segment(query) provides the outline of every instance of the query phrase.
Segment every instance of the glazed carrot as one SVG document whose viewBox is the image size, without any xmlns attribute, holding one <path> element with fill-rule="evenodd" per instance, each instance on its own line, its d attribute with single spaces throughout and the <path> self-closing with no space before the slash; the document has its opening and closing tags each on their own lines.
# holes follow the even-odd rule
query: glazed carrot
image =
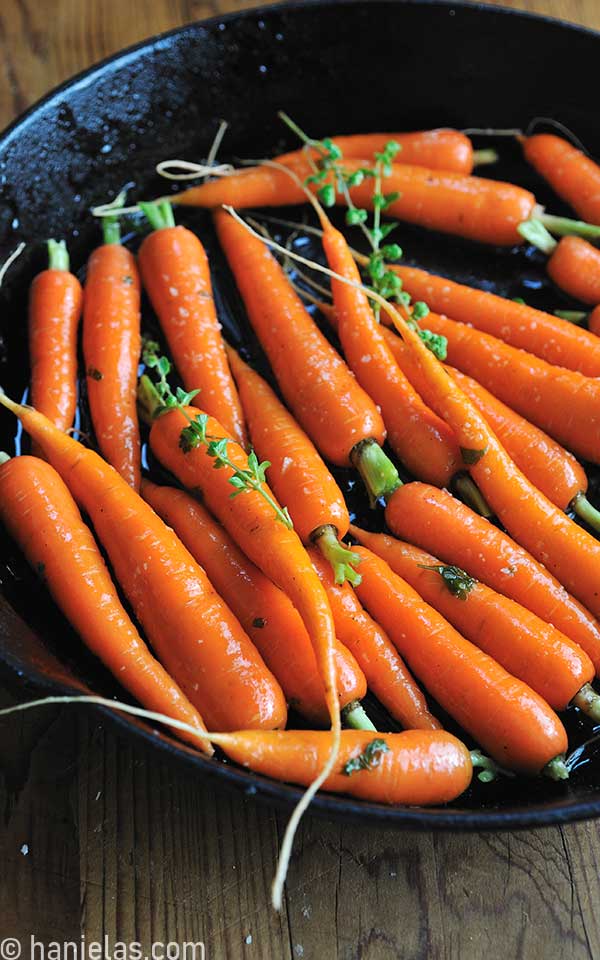
<svg viewBox="0 0 600 960">
<path fill-rule="evenodd" d="M 372 733 L 345 729 L 341 735 L 341 745 L 335 772 L 323 783 L 323 789 L 386 804 L 430 805 L 449 802 L 461 794 L 469 785 L 472 775 L 472 765 L 469 751 L 457 738 L 443 731 L 414 730 L 382 735 L 374 740 Z M 215 740 L 233 761 L 256 772 L 283 781 L 307 786 L 323 766 L 331 748 L 331 734 L 324 731 L 287 731 L 253 731 L 217 736 Z"/>
<path fill-rule="evenodd" d="M 381 445 L 385 437 L 385 429 L 381 416 L 373 402 L 359 385 L 341 358 L 319 330 L 285 276 L 282 269 L 261 241 L 250 234 L 225 211 L 217 211 L 214 216 L 218 236 L 233 272 L 251 323 L 264 349 L 285 400 L 301 425 L 322 455 L 338 466 L 350 466 L 352 450 L 362 441 L 372 439 Z M 282 173 L 283 179 L 297 189 L 293 181 Z"/>
<path fill-rule="evenodd" d="M 224 529 L 204 507 L 183 490 L 170 487 L 160 487 L 144 479 L 141 490 L 144 497 L 168 525 L 172 527 L 193 556 L 206 572 L 212 584 L 236 616 L 280 683 L 289 703 L 310 721 L 321 724 L 328 719 L 323 689 L 311 643 L 300 616 L 286 595 L 246 557 Z M 345 707 L 366 694 L 366 680 L 353 655 L 337 640 L 334 652 L 340 706 Z"/>
<path fill-rule="evenodd" d="M 488 151 L 474 151 L 470 139 L 459 131 L 447 128 L 436 129 L 404 133 L 372 133 L 335 136 L 331 138 L 334 145 L 340 149 L 344 157 L 370 157 L 377 152 L 381 152 L 390 141 L 395 141 L 400 147 L 399 157 L 403 163 L 412 164 L 438 169 L 466 174 L 471 174 L 475 165 L 482 162 L 491 162 L 493 154 Z M 296 162 L 305 151 L 299 149 L 274 158 L 281 163 Z M 320 155 L 313 148 L 308 154 L 315 161 Z"/>
<path fill-rule="evenodd" d="M 310 439 L 279 400 L 267 383 L 239 357 L 236 351 L 228 347 L 227 352 L 230 365 L 237 385 L 253 448 L 261 460 L 269 461 L 269 483 L 280 503 L 287 504 L 296 532 L 305 545 L 314 541 L 335 570 L 336 581 L 341 582 L 348 578 L 353 583 L 358 575 L 353 569 L 356 559 L 353 553 L 339 542 L 348 531 L 349 517 L 343 494 Z"/>
<path fill-rule="evenodd" d="M 586 220 L 600 225 L 600 166 L 566 140 L 553 134 L 537 134 L 521 139 L 525 158 L 552 187 L 561 198 L 572 206 L 579 216 Z"/>
<path fill-rule="evenodd" d="M 387 215 L 431 229 L 495 245 L 515 245 L 524 242 L 516 228 L 533 214 L 536 202 L 532 193 L 514 185 L 458 173 L 396 163 L 392 165 L 391 175 L 386 180 L 386 189 L 401 196 L 387 208 Z M 269 167 L 256 167 L 243 171 L 237 176 L 206 183 L 176 195 L 171 201 L 195 206 L 216 207 L 225 204 L 240 208 L 259 206 L 278 206 L 304 202 L 304 193 L 283 171 Z M 357 207 L 372 208 L 372 184 L 367 180 L 350 190 L 350 196 Z M 310 162 L 304 156 L 286 164 L 302 181 L 313 173 Z M 351 174 L 369 165 L 369 160 L 349 158 L 344 160 L 344 169 Z"/>
<path fill-rule="evenodd" d="M 600 462 L 600 381 L 576 372 L 552 365 L 541 359 L 509 345 L 488 334 L 430 312 L 423 325 L 433 332 L 447 337 L 447 359 L 449 364 L 470 376 L 510 407 L 535 424 L 578 456 L 593 462 Z"/>
<path fill-rule="evenodd" d="M 547 272 L 555 284 L 571 296 L 587 304 L 594 305 L 600 303 L 600 250 L 584 239 L 574 236 L 562 237 L 547 263 Z"/>
<path fill-rule="evenodd" d="M 83 349 L 87 381 L 87 394 L 94 431 L 102 454 L 134 489 L 140 490 L 140 441 L 136 405 L 137 375 L 141 348 L 140 327 L 140 284 L 135 258 L 121 243 L 117 217 L 103 220 L 104 243 L 93 252 L 88 262 L 84 298 L 83 335 Z"/>
<path fill-rule="evenodd" d="M 38 458 L 20 456 L 5 461 L 0 468 L 0 520 L 24 553 L 31 567 L 40 574 L 58 606 L 89 649 L 98 656 L 119 682 L 147 709 L 163 712 L 189 725 L 199 732 L 206 729 L 197 710 L 150 652 L 123 607 L 92 533 L 84 523 L 69 490 L 53 467 Z M 186 740 L 210 754 L 212 747 L 189 732 L 184 731 L 179 734 Z"/>
<path fill-rule="evenodd" d="M 278 727 L 285 725 L 286 711 L 282 691 L 237 620 L 214 590 L 205 574 L 175 535 L 114 469 L 99 456 L 53 426 L 47 419 L 32 408 L 16 404 L 0 393 L 0 403 L 14 412 L 66 483 L 74 497 L 90 516 L 98 537 L 106 550 L 118 581 L 159 658 L 210 726 L 232 729 L 246 727 Z"/>
<path fill-rule="evenodd" d="M 469 472 L 500 521 L 512 536 L 550 570 L 564 586 L 597 616 L 600 612 L 600 592 L 598 588 L 600 573 L 600 543 L 570 519 L 533 486 L 510 458 L 483 417 L 430 352 L 416 333 L 392 307 L 388 312 L 417 357 L 428 389 L 424 398 L 454 429 Z M 573 378 L 581 375 L 568 371 L 568 377 Z"/>
<path fill-rule="evenodd" d="M 499 764 L 524 773 L 537 774 L 558 760 L 559 778 L 567 774 L 561 759 L 567 747 L 567 736 L 559 719 L 544 700 L 521 681 L 512 676 L 494 660 L 465 639 L 382 560 L 365 548 L 359 547 L 364 574 L 357 591 L 361 601 L 386 630 L 413 672 L 448 713 L 484 747 Z"/>
<path fill-rule="evenodd" d="M 535 613 L 582 647 L 595 665 L 596 672 L 600 674 L 600 624 L 572 597 L 547 569 L 498 528 L 475 513 L 445 491 L 416 482 L 399 487 L 390 498 L 386 511 L 386 522 L 395 535 L 436 555 L 445 563 L 460 566 L 472 576 Z"/>
<path fill-rule="evenodd" d="M 531 482 L 562 510 L 573 509 L 596 528 L 600 528 L 600 515 L 585 497 L 588 481 L 584 470 L 573 456 L 544 432 L 512 410 L 474 380 L 453 367 L 445 366 L 447 370 L 465 393 L 483 415 L 511 457 Z M 420 369 L 410 348 L 392 331 L 383 329 L 384 336 L 397 362 L 416 390 L 422 389 Z"/>
<path fill-rule="evenodd" d="M 595 673 L 592 661 L 578 645 L 530 611 L 479 582 L 456 566 L 444 566 L 435 556 L 385 534 L 370 533 L 352 526 L 352 534 L 362 544 L 380 557 L 428 603 L 447 619 L 463 636 L 496 660 L 509 672 L 525 682 L 556 710 L 564 710 L 571 701 L 580 706 L 596 719 L 600 719 L 600 698 L 590 685 Z"/>
<path fill-rule="evenodd" d="M 159 320 L 177 369 L 187 390 L 199 390 L 200 394 L 194 402 L 219 420 L 244 448 L 247 442 L 242 412 L 234 382 L 230 373 L 214 304 L 208 260 L 200 240 L 187 227 L 175 226 L 170 203 L 157 204 L 143 204 L 143 208 L 155 229 L 144 239 L 139 252 L 139 265 L 143 283 Z"/>
<path fill-rule="evenodd" d="M 81 313 L 83 296 L 80 282 L 69 270 L 69 255 L 64 241 L 48 240 L 49 268 L 38 275 L 31 285 L 29 301 L 29 346 L 31 373 L 31 400 L 60 430 L 67 430 L 72 426 L 77 402 L 77 330 Z"/>
<path fill-rule="evenodd" d="M 389 267 L 402 279 L 404 289 L 416 300 L 426 302 L 431 310 L 481 330 L 554 364 L 571 369 L 592 377 L 600 376 L 600 344 L 585 330 L 555 316 L 514 301 L 415 268 L 392 263 Z"/>
<path fill-rule="evenodd" d="M 423 480 L 442 487 L 450 484 L 455 474 L 464 469 L 456 440 L 450 428 L 423 401 L 396 362 L 384 337 L 383 329 L 377 321 L 364 291 L 359 287 L 334 280 L 332 286 L 335 310 L 335 325 L 346 360 L 358 381 L 381 410 L 392 449 L 411 473 Z M 353 283 L 360 285 L 362 279 L 344 236 L 322 216 L 323 244 L 329 267 Z"/>
<path fill-rule="evenodd" d="M 354 592 L 348 584 L 336 584 L 330 569 L 319 552 L 311 547 L 309 554 L 327 594 L 333 614 L 337 637 L 356 657 L 365 673 L 369 688 L 397 721 L 407 729 L 440 729 L 440 724 L 430 712 L 423 694 L 413 679 L 388 636 L 363 608 Z"/>
</svg>

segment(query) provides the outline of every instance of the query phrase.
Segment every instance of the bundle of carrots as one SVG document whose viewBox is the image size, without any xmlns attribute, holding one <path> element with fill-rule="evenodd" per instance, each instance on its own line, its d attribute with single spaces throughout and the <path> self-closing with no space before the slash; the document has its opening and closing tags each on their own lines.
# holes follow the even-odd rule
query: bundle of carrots
<svg viewBox="0 0 600 960">
<path fill-rule="evenodd" d="M 103 210 L 103 241 L 89 259 L 83 288 L 71 270 L 64 242 L 48 241 L 49 268 L 32 281 L 30 301 L 31 407 L 0 394 L 0 403 L 19 418 L 32 443 L 32 455 L 0 457 L 0 518 L 75 630 L 141 706 L 118 706 L 160 721 L 209 756 L 216 746 L 241 766 L 306 787 L 286 838 L 273 899 L 278 902 L 294 827 L 318 787 L 390 804 L 439 804 L 452 801 L 470 786 L 474 761 L 487 781 L 499 770 L 560 780 L 569 777 L 567 734 L 558 714 L 571 707 L 600 723 L 600 697 L 592 685 L 600 672 L 600 544 L 588 530 L 600 530 L 600 513 L 588 499 L 584 461 L 600 463 L 600 325 L 582 329 L 583 310 L 565 319 L 401 264 L 389 216 L 490 244 L 505 245 L 531 240 L 552 256 L 547 268 L 553 281 L 588 306 L 600 302 L 600 254 L 589 241 L 600 235 L 599 166 L 554 134 L 522 138 L 525 157 L 586 222 L 544 214 L 528 190 L 472 175 L 479 164 L 498 159 L 452 129 L 311 139 L 283 116 L 302 141 L 301 149 L 137 208 L 151 228 L 136 254 L 121 243 L 122 196 Z M 211 207 L 219 241 L 272 375 L 270 384 L 223 337 L 202 238 L 174 220 L 173 204 Z M 307 202 L 317 215 L 326 266 L 281 246 L 231 208 Z M 384 504 L 387 532 L 374 533 L 353 523 L 333 468 L 354 469 L 372 505 Z M 78 330 L 81 316 L 86 401 L 94 431 L 91 449 L 70 435 L 78 400 Z M 336 203 L 346 206 L 346 226 L 361 231 L 369 252 L 359 255 L 326 213 Z M 178 486 L 166 486 L 141 466 L 141 436 L 146 435 L 153 455 Z M 142 335 L 141 288 L 148 294 L 165 347 Z M 388 712 L 387 729 L 378 732 L 361 702 L 368 690 Z M 438 706 L 459 725 L 469 748 L 441 727 Z M 328 338 L 306 306 L 302 294 L 316 302 L 332 337 Z M 314 271 L 292 278 L 287 268 L 295 260 Z M 305 729 L 288 729 L 288 710 L 301 718 Z"/>
</svg>

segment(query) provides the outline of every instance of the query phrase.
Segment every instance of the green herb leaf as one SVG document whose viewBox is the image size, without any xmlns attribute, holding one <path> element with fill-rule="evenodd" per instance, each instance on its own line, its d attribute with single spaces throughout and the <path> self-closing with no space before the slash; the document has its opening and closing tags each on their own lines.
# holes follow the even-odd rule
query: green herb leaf
<svg viewBox="0 0 600 960">
<path fill-rule="evenodd" d="M 326 184 L 317 191 L 317 195 L 319 199 L 324 206 L 329 208 L 335 206 L 336 191 L 332 184 Z"/>
<path fill-rule="evenodd" d="M 365 223 L 368 218 L 368 214 L 366 210 L 355 208 L 349 208 L 346 212 L 345 219 L 346 225 L 353 226 Z"/>
<path fill-rule="evenodd" d="M 426 302 L 418 301 L 414 303 L 412 310 L 412 315 L 415 320 L 419 320 L 423 319 L 429 315 L 430 310 Z"/>
<path fill-rule="evenodd" d="M 344 765 L 342 771 L 346 776 L 350 776 L 357 772 L 363 770 L 367 771 L 380 764 L 382 755 L 390 750 L 385 740 L 377 738 L 367 744 L 363 752 L 359 755 L 347 761 Z"/>
<path fill-rule="evenodd" d="M 447 358 L 447 338 L 443 335 L 434 333 L 426 329 L 422 329 L 418 328 L 418 333 L 420 338 L 439 361 L 445 361 Z"/>
<path fill-rule="evenodd" d="M 440 575 L 449 591 L 460 600 L 466 600 L 470 592 L 477 583 L 475 579 L 471 577 L 463 570 L 457 566 L 453 565 L 432 565 L 418 564 L 419 567 L 436 572 Z"/>
</svg>

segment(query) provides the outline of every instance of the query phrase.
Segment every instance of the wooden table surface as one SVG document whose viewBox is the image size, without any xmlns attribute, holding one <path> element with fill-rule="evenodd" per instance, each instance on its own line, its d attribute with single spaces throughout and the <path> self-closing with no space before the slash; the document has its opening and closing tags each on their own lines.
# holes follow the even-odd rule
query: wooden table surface
<svg viewBox="0 0 600 960">
<path fill-rule="evenodd" d="M 306 817 L 297 839 L 283 911 L 277 916 L 268 908 L 269 886 L 285 818 L 251 800 L 207 787 L 115 736 L 88 715 L 46 710 L 0 724 L 0 941 L 1 960 L 6 936 L 22 939 L 22 956 L 28 960 L 32 933 L 39 943 L 106 939 L 107 955 L 120 960 L 118 941 L 140 942 L 145 954 L 153 943 L 205 942 L 207 960 L 389 960 L 416 958 L 567 960 L 600 956 L 599 827 L 592 823 L 511 834 L 457 835 L 404 833 L 337 825 Z M 247 0 L 2 0 L 0 7 L 0 127 L 53 86 L 94 61 L 147 36 L 199 18 L 255 5 Z M 503 5 L 528 9 L 600 28 L 600 0 L 517 0 Z M 177 947 L 170 946 L 170 960 L 176 960 Z"/>
</svg>

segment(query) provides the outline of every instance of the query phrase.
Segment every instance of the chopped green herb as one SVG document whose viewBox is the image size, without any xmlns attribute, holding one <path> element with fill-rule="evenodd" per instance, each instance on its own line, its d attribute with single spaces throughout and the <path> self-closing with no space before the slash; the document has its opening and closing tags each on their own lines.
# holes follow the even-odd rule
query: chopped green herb
<svg viewBox="0 0 600 960">
<path fill-rule="evenodd" d="M 261 629 L 265 627 L 267 623 L 266 619 L 261 617 L 257 617 L 252 621 L 252 626 L 257 629 Z"/>
<path fill-rule="evenodd" d="M 477 583 L 475 579 L 471 577 L 463 570 L 457 566 L 451 565 L 432 565 L 418 564 L 419 567 L 436 572 L 440 575 L 449 591 L 460 600 L 466 600 L 470 592 Z"/>
<path fill-rule="evenodd" d="M 389 748 L 386 742 L 382 739 L 376 738 L 368 743 L 362 753 L 356 757 L 352 758 L 345 763 L 342 771 L 347 777 L 362 770 L 369 770 L 379 765 L 381 761 L 382 754 L 389 752 Z"/>
</svg>

